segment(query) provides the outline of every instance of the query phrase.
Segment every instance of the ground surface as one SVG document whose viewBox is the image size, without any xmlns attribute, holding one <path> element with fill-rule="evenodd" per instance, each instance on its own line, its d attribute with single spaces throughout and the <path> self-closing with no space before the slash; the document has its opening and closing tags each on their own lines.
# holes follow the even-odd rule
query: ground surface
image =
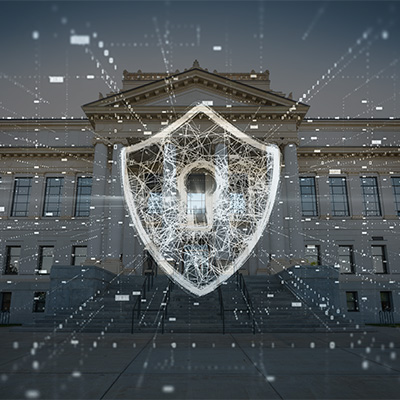
<svg viewBox="0 0 400 400">
<path fill-rule="evenodd" d="M 85 334 L 30 332 L 15 332 L 9 328 L 0 328 L 0 399 L 7 399 L 247 399 L 400 399 L 400 328 L 374 328 L 368 332 L 338 333 L 326 334 L 322 333 L 226 334 L 139 334 L 135 335 L 117 334 Z"/>
</svg>

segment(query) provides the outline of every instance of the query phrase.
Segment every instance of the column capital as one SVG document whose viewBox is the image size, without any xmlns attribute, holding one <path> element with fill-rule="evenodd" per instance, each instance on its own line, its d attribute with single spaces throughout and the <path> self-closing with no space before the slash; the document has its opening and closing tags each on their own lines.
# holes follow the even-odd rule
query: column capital
<svg viewBox="0 0 400 400">
<path fill-rule="evenodd" d="M 299 139 L 295 138 L 278 138 L 280 139 L 276 139 L 275 142 L 280 148 L 283 148 L 291 144 L 295 145 L 297 148 L 299 145 Z"/>
</svg>

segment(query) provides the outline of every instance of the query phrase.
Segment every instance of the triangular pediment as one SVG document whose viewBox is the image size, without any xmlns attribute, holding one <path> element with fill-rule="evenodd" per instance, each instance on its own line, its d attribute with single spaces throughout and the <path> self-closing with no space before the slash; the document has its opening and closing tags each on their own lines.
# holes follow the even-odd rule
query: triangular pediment
<svg viewBox="0 0 400 400">
<path fill-rule="evenodd" d="M 288 109 L 296 105 L 309 109 L 307 105 L 297 103 L 292 99 L 278 95 L 272 91 L 268 91 L 226 78 L 220 75 L 197 68 L 193 68 L 187 71 L 181 72 L 164 79 L 157 80 L 125 91 L 114 94 L 83 106 L 83 110 L 87 113 L 91 111 L 99 112 L 117 108 L 122 109 L 130 107 L 153 106 L 188 106 L 192 104 L 210 101 L 209 105 L 220 106 L 230 105 L 235 106 L 259 106 L 283 108 Z"/>
</svg>

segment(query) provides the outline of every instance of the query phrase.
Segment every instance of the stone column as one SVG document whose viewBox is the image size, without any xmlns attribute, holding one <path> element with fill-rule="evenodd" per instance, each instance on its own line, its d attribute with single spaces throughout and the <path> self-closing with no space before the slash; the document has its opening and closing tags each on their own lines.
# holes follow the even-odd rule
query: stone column
<svg viewBox="0 0 400 400">
<path fill-rule="evenodd" d="M 274 207 L 271 214 L 269 227 L 270 245 L 270 259 L 271 257 L 270 265 L 271 273 L 273 274 L 278 272 L 285 268 L 288 264 L 287 259 L 287 237 L 284 231 L 283 204 L 283 200 L 281 200 L 282 192 L 280 195 L 278 194 Z"/>
<path fill-rule="evenodd" d="M 392 184 L 392 180 L 390 175 L 380 175 L 380 181 L 378 184 L 380 183 L 380 195 L 382 211 L 382 215 L 386 218 L 391 219 L 397 219 L 397 211 L 395 205 L 394 196 L 394 192 Z"/>
<path fill-rule="evenodd" d="M 72 175 L 64 175 L 64 195 L 62 200 L 61 209 L 61 217 L 70 217 L 74 216 L 75 209 L 75 205 L 74 203 L 75 199 L 75 195 L 74 190 L 76 186 L 75 185 L 76 181 Z"/>
<path fill-rule="evenodd" d="M 216 145 L 215 152 L 215 169 L 218 195 L 214 218 L 215 234 L 215 244 L 218 254 L 218 260 L 227 260 L 229 257 L 229 251 L 230 247 L 228 231 L 229 229 L 229 216 L 226 211 L 230 209 L 229 188 L 228 159 L 228 155 L 226 146 L 223 142 Z"/>
<path fill-rule="evenodd" d="M 289 256 L 294 259 L 297 258 L 302 258 L 304 254 L 304 240 L 302 224 L 301 220 L 302 216 L 301 211 L 301 204 L 299 182 L 299 172 L 297 154 L 297 145 L 294 143 L 287 143 L 284 148 L 285 176 L 286 198 L 287 202 L 289 233 L 290 252 Z"/>
<path fill-rule="evenodd" d="M 32 177 L 29 201 L 29 210 L 28 215 L 31 217 L 41 217 L 43 212 L 44 191 L 45 183 L 45 177 L 42 175 L 34 175 L 37 177 Z"/>
<path fill-rule="evenodd" d="M 104 202 L 106 188 L 107 170 L 107 147 L 104 143 L 98 142 L 95 146 L 95 151 L 93 169 L 92 190 L 89 225 L 87 248 L 87 259 L 85 264 L 92 265 L 98 264 L 103 258 L 102 245 L 105 215 Z"/>
<path fill-rule="evenodd" d="M 111 173 L 111 184 L 109 196 L 108 231 L 106 262 L 102 264 L 104 267 L 112 272 L 119 273 L 122 266 L 121 258 L 122 254 L 123 234 L 124 212 L 124 207 L 119 162 L 120 164 L 120 154 L 123 146 L 121 143 L 113 144 L 113 161 Z"/>
<path fill-rule="evenodd" d="M 317 199 L 318 213 L 321 218 L 326 219 L 331 213 L 330 187 L 329 186 L 329 175 L 320 175 L 316 179 L 317 193 Z"/>
</svg>

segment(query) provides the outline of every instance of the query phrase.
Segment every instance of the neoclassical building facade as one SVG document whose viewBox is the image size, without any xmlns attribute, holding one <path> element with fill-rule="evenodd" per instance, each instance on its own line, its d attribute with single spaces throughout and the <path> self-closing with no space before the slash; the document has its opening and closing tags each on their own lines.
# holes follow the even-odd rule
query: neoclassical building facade
<svg viewBox="0 0 400 400">
<path fill-rule="evenodd" d="M 0 248 L 2 272 L 0 282 L 2 313 L 9 312 L 15 322 L 30 321 L 46 309 L 53 266 L 95 266 L 115 274 L 143 274 L 149 263 L 146 251 L 126 207 L 122 189 L 120 161 L 121 150 L 150 138 L 180 118 L 195 104 L 205 104 L 242 132 L 260 142 L 277 146 L 281 154 L 280 180 L 277 197 L 268 225 L 240 271 L 250 275 L 272 274 L 287 270 L 298 271 L 296 287 L 306 298 L 308 293 L 324 298 L 324 271 L 333 271 L 333 283 L 337 297 L 334 305 L 359 322 L 379 322 L 379 311 L 395 312 L 400 305 L 400 263 L 398 245 L 400 241 L 400 121 L 396 119 L 311 119 L 306 116 L 310 107 L 270 88 L 269 72 L 229 73 L 210 72 L 195 62 L 192 68 L 169 75 L 164 73 L 124 72 L 122 91 L 104 96 L 82 107 L 87 118 L 73 119 L 1 119 L 0 176 Z M 207 198 L 199 173 L 193 179 L 193 208 L 201 209 Z M 200 127 L 204 122 L 200 114 L 194 120 Z"/>
</svg>

